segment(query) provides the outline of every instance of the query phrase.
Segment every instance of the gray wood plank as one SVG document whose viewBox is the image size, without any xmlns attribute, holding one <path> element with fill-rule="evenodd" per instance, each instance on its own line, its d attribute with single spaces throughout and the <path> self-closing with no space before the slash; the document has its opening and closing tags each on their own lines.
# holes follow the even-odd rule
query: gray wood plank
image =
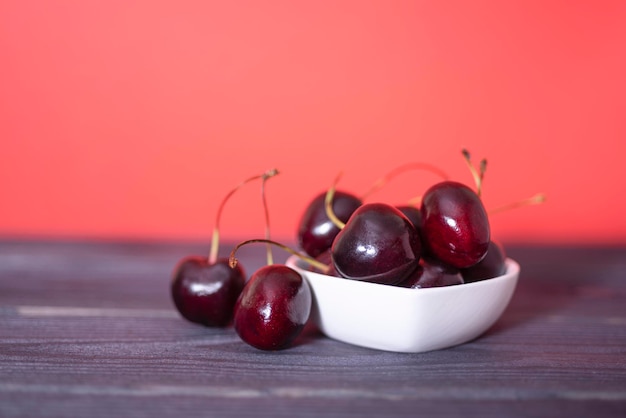
<svg viewBox="0 0 626 418">
<path fill-rule="evenodd" d="M 35 241 L 0 240 L 0 417 L 125 416 L 322 416 L 486 416 L 624 416 L 626 409 L 626 313 L 623 302 L 626 295 L 626 248 L 594 248 L 511 246 L 508 253 L 522 264 L 520 284 L 508 309 L 495 326 L 477 340 L 453 348 L 421 354 L 400 354 L 367 349 L 329 340 L 310 325 L 294 347 L 280 352 L 264 353 L 241 342 L 231 328 L 211 329 L 188 323 L 178 316 L 169 298 L 170 273 L 180 257 L 207 251 L 203 243 Z M 242 251 L 241 259 L 249 273 L 264 264 L 264 248 Z"/>
</svg>

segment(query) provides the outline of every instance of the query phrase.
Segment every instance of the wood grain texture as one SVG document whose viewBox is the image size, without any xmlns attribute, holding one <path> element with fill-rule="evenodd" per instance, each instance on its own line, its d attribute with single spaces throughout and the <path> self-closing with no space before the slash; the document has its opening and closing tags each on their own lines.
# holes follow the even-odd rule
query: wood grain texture
<svg viewBox="0 0 626 418">
<path fill-rule="evenodd" d="M 201 416 L 266 417 L 482 416 L 572 416 L 623 417 L 626 413 L 626 248 L 509 247 L 508 254 L 521 263 L 522 273 L 516 294 L 501 319 L 483 336 L 462 346 L 421 354 L 401 354 L 362 348 L 327 339 L 310 325 L 294 347 L 280 352 L 262 352 L 242 343 L 231 328 L 213 329 L 197 326 L 181 319 L 171 303 L 168 286 L 171 272 L 181 256 L 205 253 L 206 246 L 186 243 L 39 241 L 0 240 L 0 417 L 124 416 L 129 417 Z M 249 273 L 264 264 L 264 248 L 241 249 L 240 258 Z"/>
</svg>

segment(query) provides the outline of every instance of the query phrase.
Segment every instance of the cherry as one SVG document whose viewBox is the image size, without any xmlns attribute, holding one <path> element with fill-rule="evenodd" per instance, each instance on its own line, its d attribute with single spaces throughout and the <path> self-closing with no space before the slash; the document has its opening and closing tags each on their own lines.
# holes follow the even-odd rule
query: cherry
<svg viewBox="0 0 626 418">
<path fill-rule="evenodd" d="M 476 264 L 470 267 L 461 270 L 461 273 L 466 283 L 473 282 L 500 276 L 506 272 L 506 263 L 505 265 L 506 256 L 504 248 L 501 244 L 492 240 L 489 244 L 487 252 L 484 258 Z"/>
<path fill-rule="evenodd" d="M 238 335 L 246 343 L 261 350 L 280 350 L 288 347 L 301 332 L 309 317 L 312 304 L 312 295 L 309 285 L 299 273 L 293 269 L 284 265 L 273 264 L 262 267 L 253 274 L 236 301 L 234 311 L 234 328 Z M 231 267 L 236 268 L 239 263 L 234 254 L 241 246 L 255 242 L 262 242 L 279 246 L 289 252 L 298 256 L 324 273 L 328 267 L 311 257 L 297 252 L 279 243 L 266 239 L 252 239 L 240 243 L 232 250 L 229 261 Z"/>
<path fill-rule="evenodd" d="M 180 261 L 175 271 L 175 275 L 172 282 L 171 291 L 175 306 L 184 318 L 192 322 L 212 327 L 226 326 L 231 322 L 234 303 L 245 285 L 245 271 L 239 266 L 232 270 L 228 264 L 228 259 L 222 258 L 210 263 L 206 257 L 190 256 Z"/>
<path fill-rule="evenodd" d="M 403 205 L 395 207 L 399 210 L 408 218 L 418 231 L 421 229 L 422 223 L 422 219 L 421 212 L 419 208 L 411 205 Z"/>
<path fill-rule="evenodd" d="M 428 260 L 422 259 L 418 267 L 410 276 L 398 285 L 398 286 L 417 289 L 420 288 L 439 287 L 462 284 L 464 283 L 463 277 L 458 269 L 446 265 L 435 260 Z"/>
<path fill-rule="evenodd" d="M 243 267 L 230 268 L 228 258 L 218 258 L 219 236 L 219 221 L 223 207 L 236 190 L 251 181 L 257 179 L 262 179 L 264 184 L 267 179 L 277 174 L 278 170 L 270 170 L 261 175 L 252 177 L 239 184 L 224 198 L 219 207 L 215 224 L 209 257 L 195 256 L 188 256 L 179 261 L 174 270 L 173 277 L 170 288 L 172 298 L 177 309 L 182 316 L 191 322 L 213 327 L 222 327 L 229 324 L 233 315 L 233 310 L 236 300 L 244 286 L 246 276 Z M 264 200 L 264 206 L 267 220 L 267 208 Z"/>
<path fill-rule="evenodd" d="M 351 279 L 374 282 L 384 284 L 394 284 L 400 282 L 417 267 L 421 252 L 421 245 L 419 236 L 413 224 L 396 208 L 384 203 L 370 203 L 363 205 L 356 210 L 334 240 L 331 250 L 333 263 L 338 273 L 343 277 Z"/>
<path fill-rule="evenodd" d="M 416 229 L 420 238 L 422 245 L 423 253 L 428 245 L 424 241 L 422 230 L 422 219 L 421 210 L 417 207 L 413 205 L 402 205 L 396 207 L 409 219 Z"/>
<path fill-rule="evenodd" d="M 479 262 L 486 254 L 490 240 L 490 229 L 488 215 L 478 195 L 464 184 L 452 181 L 444 181 L 431 186 L 423 196 L 421 208 L 422 220 L 422 237 L 427 247 L 427 252 L 442 262 L 458 268 L 467 268 Z"/>
<path fill-rule="evenodd" d="M 300 333 L 308 320 L 310 313 L 312 301 L 312 296 L 308 284 L 299 273 L 289 267 L 282 265 L 268 265 L 257 270 L 246 284 L 235 305 L 234 322 L 234 328 L 241 339 L 248 344 L 261 350 L 278 350 L 288 347 Z"/>
<path fill-rule="evenodd" d="M 334 239 L 341 229 L 327 216 L 325 204 L 326 191 L 315 197 L 307 207 L 299 223 L 297 235 L 299 247 L 310 256 L 316 257 L 328 250 L 331 246 Z M 332 210 L 339 220 L 345 223 L 356 209 L 361 206 L 362 201 L 355 196 L 349 193 L 341 191 L 336 191 L 332 203 Z"/>
</svg>

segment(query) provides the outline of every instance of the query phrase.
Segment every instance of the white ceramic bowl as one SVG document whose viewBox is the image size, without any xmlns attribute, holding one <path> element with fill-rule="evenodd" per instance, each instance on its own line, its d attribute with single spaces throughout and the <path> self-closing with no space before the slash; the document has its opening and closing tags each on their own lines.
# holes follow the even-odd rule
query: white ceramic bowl
<svg viewBox="0 0 626 418">
<path fill-rule="evenodd" d="M 507 269 L 505 275 L 477 282 L 444 287 L 413 289 L 363 282 L 325 275 L 308 271 L 301 260 L 292 255 L 287 261 L 287 265 L 299 271 L 310 285 L 313 295 L 312 319 L 324 334 L 333 339 L 360 346 L 389 351 L 418 353 L 445 348 L 464 343 L 478 337 L 495 323 L 508 305 L 516 286 L 520 269 L 518 263 L 511 259 L 506 260 Z"/>
</svg>

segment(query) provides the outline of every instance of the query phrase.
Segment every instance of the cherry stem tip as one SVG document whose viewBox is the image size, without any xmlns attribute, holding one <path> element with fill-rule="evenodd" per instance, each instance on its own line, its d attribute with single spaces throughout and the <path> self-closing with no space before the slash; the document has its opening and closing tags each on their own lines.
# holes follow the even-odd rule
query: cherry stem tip
<svg viewBox="0 0 626 418">
<path fill-rule="evenodd" d="M 546 193 L 537 193 L 537 194 L 526 199 L 498 207 L 489 211 L 489 214 L 493 214 L 502 212 L 526 206 L 543 204 L 547 199 Z"/>
<path fill-rule="evenodd" d="M 479 171 L 475 168 L 471 161 L 471 157 L 470 153 L 466 149 L 462 149 L 462 154 L 466 163 L 471 173 L 475 183 L 476 187 L 476 192 L 478 196 L 481 196 L 482 190 L 482 185 L 487 165 L 487 159 L 482 159 L 479 166 Z"/>
</svg>

